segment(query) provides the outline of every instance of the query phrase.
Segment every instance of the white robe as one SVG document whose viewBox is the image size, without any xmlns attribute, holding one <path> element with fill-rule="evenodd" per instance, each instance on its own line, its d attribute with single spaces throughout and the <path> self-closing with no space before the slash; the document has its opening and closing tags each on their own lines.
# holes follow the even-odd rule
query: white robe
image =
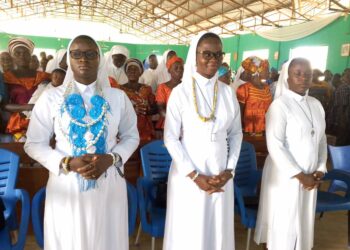
<svg viewBox="0 0 350 250">
<path fill-rule="evenodd" d="M 269 154 L 266 160 L 263 172 L 260 200 L 255 236 L 255 242 L 259 243 L 266 242 L 269 250 L 308 250 L 313 247 L 314 223 L 317 190 L 306 191 L 294 176 L 301 172 L 308 174 L 317 171 L 326 172 L 326 163 L 327 153 L 325 129 L 325 116 L 323 108 L 319 101 L 312 97 L 299 95 L 287 89 L 284 94 L 275 100 L 271 105 L 266 115 L 266 135 Z M 311 136 L 311 116 L 306 101 L 306 99 L 310 107 L 315 134 Z"/>
<path fill-rule="evenodd" d="M 119 85 L 122 85 L 128 82 L 128 79 L 124 70 L 124 64 L 122 67 L 118 68 L 113 65 L 112 66 L 114 67 L 110 67 L 108 73 L 109 77 L 111 77 L 115 79 Z"/>
<path fill-rule="evenodd" d="M 62 86 L 45 91 L 37 102 L 32 113 L 30 124 L 27 133 L 27 140 L 25 146 L 25 150 L 31 157 L 39 162 L 49 170 L 49 178 L 46 189 L 45 213 L 44 218 L 44 250 L 108 250 L 112 249 L 127 250 L 129 246 L 128 235 L 127 196 L 125 179 L 120 176 L 114 166 L 109 167 L 105 174 L 101 175 L 97 182 L 97 188 L 83 192 L 79 191 L 76 174 L 72 172 L 66 174 L 60 169 L 59 164 L 62 158 L 72 154 L 72 148 L 60 128 L 59 122 L 61 116 L 60 111 L 60 105 L 65 87 Z M 107 152 L 117 152 L 121 157 L 124 164 L 137 147 L 139 142 L 139 138 L 136 123 L 136 116 L 133 108 L 128 98 L 122 91 L 108 87 L 103 89 L 104 96 L 110 106 L 110 110 L 107 114 L 107 128 L 108 134 L 106 140 Z M 94 94 L 95 83 L 87 86 L 77 83 L 77 87 L 81 93 L 85 103 Z M 65 112 L 62 119 L 62 126 L 67 134 L 69 120 Z M 49 141 L 54 133 L 56 137 L 56 146 L 53 150 L 49 145 Z M 121 141 L 117 145 L 116 138 L 117 134 Z"/>
<path fill-rule="evenodd" d="M 199 119 L 195 109 L 191 87 L 192 83 L 184 82 L 173 89 L 167 107 L 164 136 L 165 144 L 173 160 L 170 170 L 168 181 L 168 196 L 165 235 L 163 249 L 168 250 L 190 249 L 195 250 L 221 250 L 234 249 L 234 200 L 233 179 L 229 180 L 223 188 L 225 192 L 209 195 L 200 189 L 187 175 L 194 170 L 209 176 L 216 175 L 228 168 L 234 169 L 238 159 L 240 151 L 242 136 L 239 105 L 231 88 L 223 83 L 219 82 L 215 122 L 203 122 Z M 215 77 L 209 80 L 196 73 L 195 77 L 208 101 L 212 106 L 213 100 L 214 85 Z M 197 101 L 200 113 L 205 116 L 209 114 L 210 110 L 197 88 Z M 226 150 L 228 145 L 230 150 Z"/>
<path fill-rule="evenodd" d="M 157 73 L 156 69 L 149 69 L 145 70 L 139 79 L 139 83 L 143 83 L 149 85 L 152 89 L 152 91 L 155 95 L 158 84 L 157 83 L 158 80 Z"/>
</svg>

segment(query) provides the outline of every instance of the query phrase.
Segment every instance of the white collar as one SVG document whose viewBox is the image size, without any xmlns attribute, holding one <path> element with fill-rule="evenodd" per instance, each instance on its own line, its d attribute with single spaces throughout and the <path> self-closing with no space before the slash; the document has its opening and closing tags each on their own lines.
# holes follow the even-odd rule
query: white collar
<svg viewBox="0 0 350 250">
<path fill-rule="evenodd" d="M 204 86 L 208 85 L 215 84 L 215 82 L 216 82 L 218 78 L 218 74 L 216 73 L 213 77 L 209 79 L 203 76 L 197 72 L 195 72 L 193 76 L 196 81 L 199 85 L 204 85 Z"/>
<path fill-rule="evenodd" d="M 295 91 L 291 91 L 290 89 L 287 89 L 286 92 L 287 95 L 292 98 L 299 102 L 305 101 L 308 96 L 308 89 L 305 95 L 303 96 L 294 92 Z"/>
<path fill-rule="evenodd" d="M 96 81 L 93 81 L 95 82 L 88 84 L 90 85 L 87 85 L 80 83 L 75 80 L 75 84 L 80 92 L 81 93 L 93 93 L 95 91 L 96 87 Z"/>
</svg>

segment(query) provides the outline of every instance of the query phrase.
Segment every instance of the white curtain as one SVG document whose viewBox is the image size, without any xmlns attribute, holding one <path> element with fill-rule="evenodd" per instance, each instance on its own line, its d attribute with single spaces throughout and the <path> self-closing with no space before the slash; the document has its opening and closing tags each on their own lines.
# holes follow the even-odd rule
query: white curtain
<svg viewBox="0 0 350 250">
<path fill-rule="evenodd" d="M 286 27 L 265 31 L 255 32 L 260 36 L 267 39 L 275 41 L 289 41 L 299 39 L 305 37 L 318 31 L 329 24 L 337 19 L 342 13 L 335 13 L 328 16 L 304 23 Z"/>
</svg>

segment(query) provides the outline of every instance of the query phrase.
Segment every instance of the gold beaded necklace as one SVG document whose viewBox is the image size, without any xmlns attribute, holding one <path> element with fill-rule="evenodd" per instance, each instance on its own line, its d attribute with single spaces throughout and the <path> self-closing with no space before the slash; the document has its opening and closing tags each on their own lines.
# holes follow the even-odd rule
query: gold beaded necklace
<svg viewBox="0 0 350 250">
<path fill-rule="evenodd" d="M 200 114 L 198 108 L 196 92 L 196 87 L 195 80 L 193 77 L 192 80 L 193 92 L 193 96 L 195 107 L 196 113 L 197 113 L 200 120 L 204 122 L 207 122 L 212 120 L 215 118 L 215 114 L 217 102 L 218 84 L 218 80 L 216 80 L 214 87 L 214 93 L 213 104 L 213 108 L 209 116 L 210 117 L 205 117 Z"/>
</svg>

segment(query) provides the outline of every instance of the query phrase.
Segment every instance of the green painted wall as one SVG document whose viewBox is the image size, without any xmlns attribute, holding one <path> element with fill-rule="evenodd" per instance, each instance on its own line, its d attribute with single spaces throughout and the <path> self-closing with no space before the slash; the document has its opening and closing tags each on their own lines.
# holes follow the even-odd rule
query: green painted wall
<svg viewBox="0 0 350 250">
<path fill-rule="evenodd" d="M 156 53 L 158 55 L 162 55 L 164 51 L 170 49 L 175 50 L 180 57 L 186 59 L 188 48 L 188 46 L 182 45 L 168 45 L 150 44 L 144 45 L 136 44 L 118 43 L 114 42 L 98 41 L 104 53 L 108 51 L 116 44 L 122 45 L 128 48 L 130 52 L 131 57 L 135 57 L 142 60 L 152 53 Z M 70 39 L 58 38 L 47 37 L 31 36 L 24 36 L 30 39 L 34 42 L 36 47 L 41 48 L 54 49 L 58 50 L 58 49 L 67 47 L 69 43 Z M 8 42 L 12 37 L 21 36 L 23 35 L 0 33 L 0 50 L 6 49 Z"/>
<path fill-rule="evenodd" d="M 288 59 L 290 49 L 301 46 L 311 46 L 326 45 L 329 47 L 328 51 L 327 68 L 338 73 L 342 72 L 346 67 L 350 67 L 350 56 L 342 57 L 340 54 L 342 44 L 350 43 L 350 18 L 340 17 L 340 18 L 321 30 L 307 37 L 293 41 L 285 42 L 277 42 L 265 39 L 255 34 L 239 35 L 227 38 L 223 38 L 224 51 L 231 54 L 231 67 L 236 70 L 242 60 L 243 51 L 261 49 L 269 49 L 269 57 L 270 65 L 274 67 L 279 68 L 284 61 Z M 164 45 L 154 44 L 150 45 L 132 44 L 124 44 L 112 42 L 106 42 L 100 41 L 99 43 L 105 53 L 115 44 L 120 44 L 125 46 L 129 49 L 131 57 L 135 57 L 141 60 L 145 59 L 149 54 L 154 53 L 161 56 L 165 50 L 172 49 L 176 51 L 180 57 L 186 59 L 188 50 L 188 46 L 184 45 Z M 54 49 L 58 49 L 68 46 L 69 39 L 52 38 L 48 37 L 26 36 L 33 40 L 37 47 Z M 17 36 L 3 33 L 0 33 L 0 49 L 5 49 L 11 36 Z M 275 52 L 279 52 L 279 57 L 276 61 L 273 57 Z M 235 54 L 237 55 L 236 61 Z"/>
<path fill-rule="evenodd" d="M 349 56 L 345 57 L 341 57 L 341 45 L 346 43 L 350 43 L 350 18 L 341 17 L 334 22 L 329 25 L 321 30 L 311 35 L 304 38 L 293 41 L 285 42 L 281 43 L 280 57 L 279 64 L 288 59 L 289 53 L 289 49 L 301 46 L 327 45 L 328 47 L 327 67 L 333 72 L 342 72 L 345 68 L 350 67 Z"/>
<path fill-rule="evenodd" d="M 242 59 L 243 51 L 262 49 L 269 49 L 269 61 L 271 66 L 278 68 L 282 65 L 284 61 L 288 59 L 290 50 L 291 49 L 301 46 L 320 46 L 324 45 L 328 46 L 327 68 L 336 74 L 336 72 L 341 73 L 345 68 L 350 67 L 350 57 L 341 57 L 341 44 L 350 43 L 350 18 L 340 17 L 334 22 L 317 32 L 304 38 L 287 42 L 277 42 L 266 39 L 254 34 L 240 35 L 235 36 L 236 39 L 228 38 L 224 38 L 224 48 L 225 45 L 233 51 L 238 53 L 238 57 L 236 61 L 235 60 L 231 61 L 231 67 L 237 69 Z M 279 57 L 277 61 L 273 57 L 275 52 L 279 52 Z M 226 44 L 227 42 L 231 45 Z"/>
</svg>

